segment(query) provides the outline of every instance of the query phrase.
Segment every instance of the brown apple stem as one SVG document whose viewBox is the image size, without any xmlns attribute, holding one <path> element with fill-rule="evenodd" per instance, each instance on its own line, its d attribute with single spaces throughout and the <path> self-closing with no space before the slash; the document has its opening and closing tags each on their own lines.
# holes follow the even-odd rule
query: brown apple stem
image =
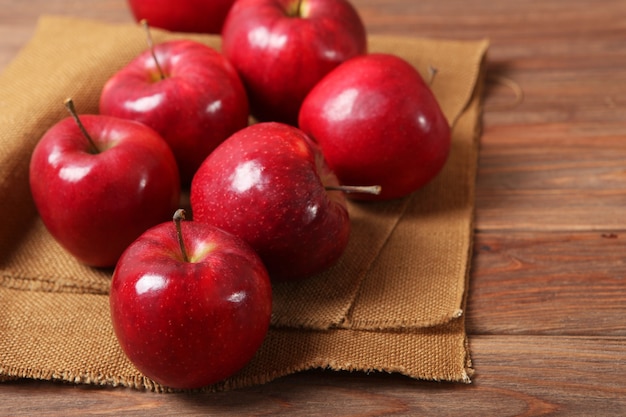
<svg viewBox="0 0 626 417">
<path fill-rule="evenodd" d="M 177 236 L 182 255 L 184 262 L 189 262 L 189 260 L 186 249 L 184 243 L 182 234 L 181 221 L 185 219 L 185 209 L 178 209 L 174 214 L 173 219 L 176 229 Z"/>
<path fill-rule="evenodd" d="M 295 11 L 295 16 L 297 17 L 301 17 L 301 14 L 302 0 L 298 0 Z"/>
<path fill-rule="evenodd" d="M 329 191 L 340 191 L 346 193 L 358 193 L 378 195 L 382 190 L 381 186 L 377 185 L 371 186 L 358 186 L 342 185 L 337 186 L 325 186 L 325 189 Z"/>
<path fill-rule="evenodd" d="M 100 151 L 96 145 L 94 141 L 85 128 L 79 117 L 74 105 L 72 98 L 67 98 L 64 102 L 65 107 L 67 108 L 70 114 L 76 123 L 81 132 L 88 142 L 90 147 L 90 153 L 95 154 L 100 153 Z"/>
<path fill-rule="evenodd" d="M 439 70 L 435 67 L 431 65 L 430 64 L 428 71 L 429 69 L 429 74 L 428 85 L 432 87 L 436 74 L 437 76 L 438 71 Z"/>
<path fill-rule="evenodd" d="M 160 76 L 161 81 L 166 78 L 161 66 L 158 60 L 154 50 L 154 46 L 148 22 L 146 19 L 142 19 L 140 22 L 144 29 L 146 33 L 147 44 Z"/>
</svg>

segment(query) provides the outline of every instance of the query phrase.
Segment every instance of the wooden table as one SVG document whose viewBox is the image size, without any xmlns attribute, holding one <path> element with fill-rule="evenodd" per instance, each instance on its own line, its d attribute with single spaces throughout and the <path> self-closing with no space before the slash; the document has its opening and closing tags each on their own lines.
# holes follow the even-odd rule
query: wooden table
<svg viewBox="0 0 626 417">
<path fill-rule="evenodd" d="M 370 375 L 313 371 L 285 377 L 266 385 L 234 392 L 201 395 L 144 393 L 126 389 L 110 389 L 20 380 L 0 385 L 0 415 L 83 415 L 88 414 L 187 415 L 200 414 L 267 415 L 450 415 L 485 416 L 542 415 L 579 416 L 626 415 L 626 3 L 622 0 L 535 0 L 517 1 L 463 0 L 353 0 L 371 33 L 462 39 L 491 38 L 478 178 L 475 249 L 468 306 L 467 326 L 476 374 L 471 385 L 421 382 L 398 376 L 377 374 Z M 131 17 L 124 0 L 75 1 L 65 0 L 0 1 L 0 69 L 5 67 L 32 35 L 39 14 L 56 14 L 99 19 L 106 22 L 129 22 Z"/>
</svg>

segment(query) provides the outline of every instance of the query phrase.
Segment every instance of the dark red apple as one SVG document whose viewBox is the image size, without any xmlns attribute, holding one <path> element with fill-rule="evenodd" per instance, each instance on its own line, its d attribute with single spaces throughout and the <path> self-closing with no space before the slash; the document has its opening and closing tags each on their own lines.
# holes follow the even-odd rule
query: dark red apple
<svg viewBox="0 0 626 417">
<path fill-rule="evenodd" d="M 66 118 L 51 127 L 36 146 L 30 161 L 30 187 L 34 201 L 43 222 L 53 237 L 69 252 L 85 264 L 100 267 L 113 267 L 126 247 L 147 229 L 166 220 L 179 205 L 180 191 L 180 181 L 174 157 L 166 142 L 152 129 L 142 124 L 128 120 L 99 115 L 83 115 L 78 119 Z M 75 113 L 70 100 L 67 104 Z M 75 120 L 82 122 L 80 127 Z"/>
<path fill-rule="evenodd" d="M 137 22 L 147 19 L 152 26 L 172 31 L 185 32 L 219 34 L 226 16 L 235 0 L 127 0 L 131 10 Z"/>
<path fill-rule="evenodd" d="M 249 362 L 262 344 L 269 327 L 272 303 L 271 287 L 267 271 L 255 252 L 242 240 L 213 226 L 196 222 L 180 222 L 181 212 L 177 210 L 174 225 L 170 222 L 158 225 L 143 234 L 129 246 L 120 259 L 113 275 L 110 294 L 110 309 L 113 328 L 122 349 L 139 371 L 160 384 L 176 389 L 194 389 L 220 381 L 234 374 Z"/>
<path fill-rule="evenodd" d="M 248 90 L 253 115 L 260 120 L 297 124 L 298 110 L 303 99 L 313 86 L 325 75 L 339 64 L 352 57 L 366 52 L 366 32 L 361 19 L 355 8 L 347 0 L 239 0 L 234 4 L 225 21 L 222 33 L 223 43 L 222 50 L 239 72 Z"/>
<path fill-rule="evenodd" d="M 339 259 L 348 242 L 350 225 L 345 198 L 342 192 L 326 189 L 339 185 L 335 176 L 328 168 L 317 146 L 297 128 L 281 123 L 267 122 L 253 125 L 234 134 L 211 153 L 198 170 L 192 182 L 190 197 L 194 220 L 215 225 L 244 239 L 259 253 L 273 280 L 280 281 L 304 279 L 329 267 Z"/>
<path fill-rule="evenodd" d="M 190 40 L 176 40 L 154 45 L 154 56 L 147 50 L 110 78 L 103 88 L 100 101 L 100 112 L 104 114 L 139 121 L 153 128 L 168 142 L 174 153 L 179 167 L 182 184 L 187 186 L 202 161 L 216 146 L 233 133 L 248 125 L 249 112 L 247 96 L 237 72 L 224 56 L 209 46 Z"/>
<path fill-rule="evenodd" d="M 354 58 L 339 66 L 318 83 L 304 101 L 299 116 L 299 126 L 319 144 L 330 168 L 334 171 L 342 184 L 354 185 L 379 184 L 382 188 L 380 195 L 353 194 L 353 198 L 370 199 L 392 199 L 405 196 L 422 187 L 433 179 L 443 167 L 448 157 L 451 141 L 450 127 L 435 97 L 416 69 L 402 58 L 389 54 L 370 54 Z"/>
</svg>

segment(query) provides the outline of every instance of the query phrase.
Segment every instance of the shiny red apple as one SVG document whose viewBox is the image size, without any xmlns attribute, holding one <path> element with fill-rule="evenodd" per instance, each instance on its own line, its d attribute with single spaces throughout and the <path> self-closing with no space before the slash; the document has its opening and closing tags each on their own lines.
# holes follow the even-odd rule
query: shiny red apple
<svg viewBox="0 0 626 417">
<path fill-rule="evenodd" d="M 193 220 L 215 225 L 244 239 L 259 253 L 273 280 L 282 281 L 304 279 L 329 267 L 339 259 L 348 242 L 350 226 L 345 197 L 342 192 L 329 189 L 339 185 L 336 177 L 328 168 L 318 147 L 299 129 L 282 123 L 266 122 L 253 125 L 234 134 L 211 153 L 198 170 L 192 182 L 190 196 Z"/>
<path fill-rule="evenodd" d="M 154 45 L 153 53 L 148 49 L 110 78 L 103 88 L 100 100 L 100 112 L 104 114 L 139 121 L 155 129 L 168 143 L 174 152 L 179 168 L 183 186 L 187 186 L 202 161 L 216 146 L 233 133 L 247 125 L 249 114 L 247 95 L 236 71 L 223 55 L 209 46 L 191 40 L 177 40 Z"/>
<path fill-rule="evenodd" d="M 127 0 L 133 15 L 138 22 L 146 18 L 152 26 L 176 32 L 185 32 L 219 34 L 226 16 L 235 0 Z"/>
<path fill-rule="evenodd" d="M 69 252 L 83 263 L 98 267 L 112 267 L 126 247 L 147 229 L 167 219 L 178 205 L 180 196 L 180 181 L 174 156 L 166 143 L 154 130 L 137 122 L 101 115 L 83 115 L 79 118 L 74 112 L 75 120 L 69 117 L 52 126 L 44 135 L 35 148 L 30 161 L 30 187 L 34 201 L 43 222 L 53 237 Z M 67 105 L 75 112 L 69 100 Z"/>
<path fill-rule="evenodd" d="M 238 0 L 231 9 L 226 19 L 222 32 L 223 43 L 222 50 L 239 72 L 248 90 L 253 115 L 261 121 L 275 121 L 293 124 L 297 123 L 298 110 L 303 99 L 313 86 L 325 75 L 339 64 L 350 58 L 366 51 L 366 31 L 357 10 L 346 0 Z"/>
<path fill-rule="evenodd" d="M 157 382 L 170 388 L 185 389 L 199 388 L 225 379 L 243 368 L 254 356 L 264 340 L 269 326 L 272 303 L 271 287 L 267 271 L 256 253 L 242 240 L 213 226 L 196 222 L 181 222 L 182 212 L 177 210 L 174 223 L 163 223 L 147 231 L 128 247 L 120 259 L 113 275 L 109 299 L 111 316 L 114 331 L 123 351 L 140 372 Z"/>
<path fill-rule="evenodd" d="M 435 97 L 416 69 L 405 60 L 392 54 L 370 54 L 353 58 L 336 68 L 315 86 L 303 102 L 299 117 L 299 127 L 319 144 L 330 168 L 334 171 L 342 184 L 355 185 L 378 184 L 383 188 L 379 195 L 353 194 L 353 198 L 370 199 L 393 199 L 405 196 L 429 183 L 442 169 L 448 157 L 451 141 L 450 127 Z"/>
</svg>

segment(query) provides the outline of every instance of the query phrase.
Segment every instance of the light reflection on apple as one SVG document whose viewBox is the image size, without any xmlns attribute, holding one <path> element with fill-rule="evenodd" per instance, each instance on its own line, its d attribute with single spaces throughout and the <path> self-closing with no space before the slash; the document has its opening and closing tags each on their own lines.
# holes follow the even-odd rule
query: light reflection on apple
<svg viewBox="0 0 626 417">
<path fill-rule="evenodd" d="M 341 121 L 347 118 L 354 117 L 353 112 L 354 105 L 359 94 L 359 90 L 354 88 L 346 90 L 333 99 L 328 102 L 324 108 L 324 116 L 330 120 L 335 121 Z"/>
<path fill-rule="evenodd" d="M 163 276 L 154 274 L 148 274 L 143 276 L 135 283 L 135 289 L 138 295 L 141 295 L 151 291 L 159 291 L 167 286 L 167 280 Z"/>
<path fill-rule="evenodd" d="M 239 303 L 243 301 L 246 297 L 246 295 L 247 295 L 245 291 L 239 291 L 232 294 L 228 297 L 227 296 L 227 301 L 234 303 Z"/>
<path fill-rule="evenodd" d="M 231 178 L 231 185 L 232 189 L 239 193 L 243 193 L 253 188 L 263 189 L 264 183 L 262 176 L 262 167 L 258 161 L 254 160 L 250 161 L 247 161 L 237 166 Z"/>
<path fill-rule="evenodd" d="M 157 93 L 151 96 L 142 97 L 134 101 L 130 100 L 124 102 L 123 104 L 126 109 L 137 112 L 143 112 L 150 111 L 157 108 L 163 101 L 164 97 L 164 93 Z"/>
<path fill-rule="evenodd" d="M 251 31 L 248 35 L 248 39 L 250 42 L 250 44 L 260 49 L 273 48 L 280 48 L 284 46 L 288 40 L 288 36 L 281 34 L 275 34 L 271 33 L 266 27 L 258 27 Z"/>
<path fill-rule="evenodd" d="M 208 104 L 206 108 L 206 112 L 209 113 L 216 113 L 220 111 L 223 105 L 222 100 L 217 100 Z"/>
<path fill-rule="evenodd" d="M 314 221 L 318 214 L 319 209 L 319 205 L 318 205 L 314 203 L 310 203 L 306 208 L 305 214 L 305 218 L 304 220 L 305 224 L 309 224 Z"/>
<path fill-rule="evenodd" d="M 66 181 L 75 183 L 80 181 L 88 175 L 92 168 L 92 166 L 65 166 L 60 169 L 59 173 L 59 177 Z"/>
</svg>

